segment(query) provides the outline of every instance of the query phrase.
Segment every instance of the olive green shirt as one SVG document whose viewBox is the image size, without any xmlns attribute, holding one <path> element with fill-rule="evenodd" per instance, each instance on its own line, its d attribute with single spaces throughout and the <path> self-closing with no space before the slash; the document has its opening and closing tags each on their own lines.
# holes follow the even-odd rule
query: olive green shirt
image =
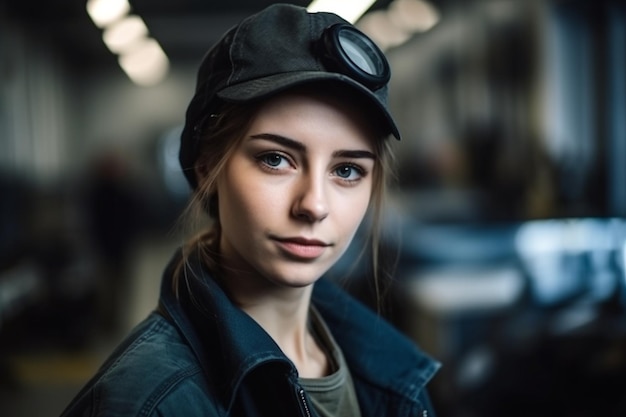
<svg viewBox="0 0 626 417">
<path fill-rule="evenodd" d="M 326 325 L 317 311 L 311 307 L 310 325 L 313 336 L 324 351 L 329 361 L 330 369 L 330 374 L 320 378 L 300 378 L 300 383 L 309 396 L 317 413 L 321 417 L 360 417 L 361 413 L 350 373 L 340 348 L 335 341 Z"/>
</svg>

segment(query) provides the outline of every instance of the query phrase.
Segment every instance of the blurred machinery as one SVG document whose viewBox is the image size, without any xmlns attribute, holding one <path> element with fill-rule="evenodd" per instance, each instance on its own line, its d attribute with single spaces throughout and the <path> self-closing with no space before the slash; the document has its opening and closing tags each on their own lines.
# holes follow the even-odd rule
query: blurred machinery
<svg viewBox="0 0 626 417">
<path fill-rule="evenodd" d="M 436 378 L 433 395 L 441 414 L 445 416 L 576 416 L 622 416 L 626 411 L 626 402 L 622 394 L 626 382 L 626 276 L 624 266 L 626 254 L 626 220 L 590 218 L 533 221 L 507 224 L 461 225 L 417 225 L 408 229 L 402 251 L 396 297 L 406 307 L 397 325 L 445 364 Z"/>
</svg>

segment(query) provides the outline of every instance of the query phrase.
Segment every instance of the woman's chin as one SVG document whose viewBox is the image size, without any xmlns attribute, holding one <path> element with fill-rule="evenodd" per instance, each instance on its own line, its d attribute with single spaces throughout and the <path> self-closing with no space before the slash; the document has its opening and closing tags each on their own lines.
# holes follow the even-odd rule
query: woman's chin
<svg viewBox="0 0 626 417">
<path fill-rule="evenodd" d="M 288 287 L 299 288 L 309 286 L 315 283 L 330 268 L 326 266 L 322 267 L 318 265 L 302 264 L 304 265 L 292 265 L 288 267 L 278 268 L 273 270 L 266 275 L 267 279 L 276 285 L 284 287 Z"/>
</svg>

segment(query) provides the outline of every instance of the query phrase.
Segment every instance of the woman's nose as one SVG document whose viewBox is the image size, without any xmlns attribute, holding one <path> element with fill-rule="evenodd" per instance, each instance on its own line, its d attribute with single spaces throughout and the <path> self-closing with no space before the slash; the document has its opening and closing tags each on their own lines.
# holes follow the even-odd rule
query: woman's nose
<svg viewBox="0 0 626 417">
<path fill-rule="evenodd" d="M 323 178 L 316 178 L 311 175 L 307 175 L 302 177 L 295 195 L 292 208 L 292 215 L 296 218 L 312 223 L 321 221 L 327 217 L 329 213 L 329 206 L 326 187 Z"/>
</svg>

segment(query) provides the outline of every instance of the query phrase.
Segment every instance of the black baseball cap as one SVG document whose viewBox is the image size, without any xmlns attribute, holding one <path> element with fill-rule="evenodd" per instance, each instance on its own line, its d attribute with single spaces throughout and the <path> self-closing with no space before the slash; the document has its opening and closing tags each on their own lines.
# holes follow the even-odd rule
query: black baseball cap
<svg viewBox="0 0 626 417">
<path fill-rule="evenodd" d="M 198 150 L 204 122 L 220 102 L 244 103 L 265 98 L 299 85 L 327 81 L 338 82 L 353 89 L 380 115 L 380 120 L 387 132 L 399 140 L 401 135 L 388 109 L 387 98 L 388 94 L 389 66 L 383 54 L 370 39 L 345 20 L 334 14 L 325 12 L 309 13 L 305 8 L 287 4 L 275 4 L 247 18 L 231 29 L 209 50 L 203 59 L 197 75 L 195 94 L 187 108 L 185 124 L 181 136 L 179 159 L 184 173 L 193 189 L 198 185 L 193 167 L 198 156 Z"/>
</svg>

